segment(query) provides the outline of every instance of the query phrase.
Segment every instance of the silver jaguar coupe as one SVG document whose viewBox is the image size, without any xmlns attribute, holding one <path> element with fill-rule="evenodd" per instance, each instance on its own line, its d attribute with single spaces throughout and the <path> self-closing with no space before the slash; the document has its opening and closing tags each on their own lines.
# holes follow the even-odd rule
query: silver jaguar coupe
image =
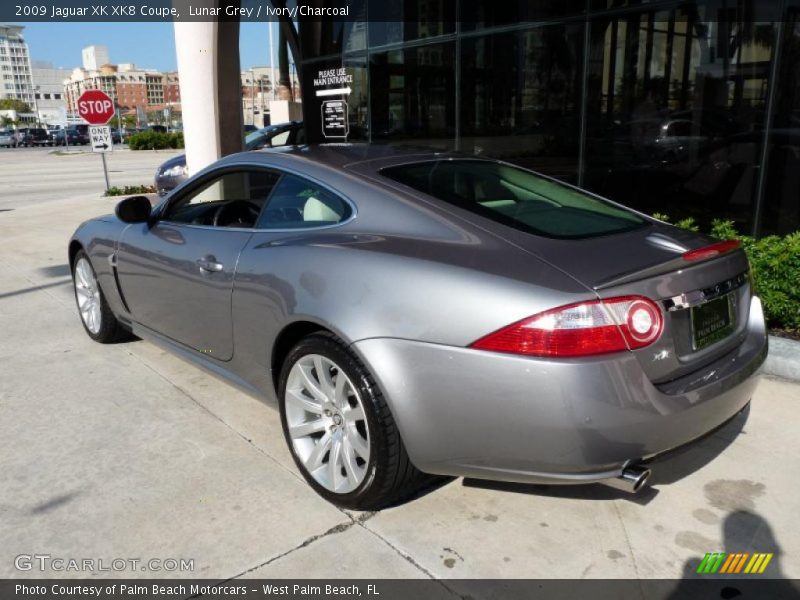
<svg viewBox="0 0 800 600">
<path fill-rule="evenodd" d="M 731 419 L 748 406 L 767 347 L 762 306 L 753 292 L 747 259 L 737 242 L 715 240 L 665 224 L 577 188 L 500 161 L 359 144 L 248 152 L 226 157 L 181 184 L 153 207 L 145 196 L 122 199 L 114 213 L 83 223 L 68 246 L 79 316 L 89 337 L 104 344 L 132 334 L 161 344 L 256 395 L 278 404 L 286 441 L 302 474 L 317 492 L 338 506 L 373 510 L 402 501 L 438 475 L 537 483 L 605 483 L 634 493 L 646 482 L 652 457 L 696 440 Z"/>
</svg>

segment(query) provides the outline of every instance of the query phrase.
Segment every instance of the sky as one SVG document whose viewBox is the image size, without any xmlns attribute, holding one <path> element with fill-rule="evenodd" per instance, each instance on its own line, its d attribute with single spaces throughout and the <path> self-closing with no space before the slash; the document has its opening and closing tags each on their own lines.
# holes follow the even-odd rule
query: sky
<svg viewBox="0 0 800 600">
<path fill-rule="evenodd" d="M 81 66 L 81 49 L 91 45 L 104 45 L 108 47 L 112 64 L 133 63 L 142 68 L 152 68 L 164 71 L 177 70 L 172 23 L 156 22 L 124 23 L 98 23 L 80 22 L 76 23 L 20 23 L 25 26 L 24 34 L 32 60 L 51 62 L 54 67 L 73 68 Z M 240 33 L 240 48 L 242 69 L 269 64 L 268 24 L 264 22 L 242 22 Z M 277 25 L 273 24 L 273 42 L 277 44 Z"/>
</svg>

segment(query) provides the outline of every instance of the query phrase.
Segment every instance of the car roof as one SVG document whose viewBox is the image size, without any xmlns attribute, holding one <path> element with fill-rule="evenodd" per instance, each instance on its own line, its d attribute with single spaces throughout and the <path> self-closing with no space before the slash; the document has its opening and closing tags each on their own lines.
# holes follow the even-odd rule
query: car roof
<svg viewBox="0 0 800 600">
<path fill-rule="evenodd" d="M 463 155 L 449 151 L 437 151 L 427 147 L 402 146 L 379 144 L 355 143 L 342 143 L 280 147 L 255 151 L 248 153 L 255 156 L 282 158 L 292 162 L 312 163 L 340 171 L 356 170 L 362 172 L 376 172 L 385 167 L 402 164 L 450 158 L 477 158 L 473 156 Z"/>
</svg>

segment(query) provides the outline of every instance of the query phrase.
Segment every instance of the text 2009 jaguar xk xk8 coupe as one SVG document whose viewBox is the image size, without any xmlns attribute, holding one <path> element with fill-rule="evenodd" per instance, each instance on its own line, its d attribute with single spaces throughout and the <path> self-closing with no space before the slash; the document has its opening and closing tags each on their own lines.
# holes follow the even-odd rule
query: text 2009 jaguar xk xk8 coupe
<svg viewBox="0 0 800 600">
<path fill-rule="evenodd" d="M 318 493 L 341 506 L 366 509 L 399 502 L 435 474 L 534 483 L 606 483 L 635 492 L 647 480 L 651 457 L 698 439 L 734 417 L 748 405 L 767 346 L 761 303 L 753 293 L 747 258 L 736 242 L 715 240 L 664 224 L 581 190 L 506 163 L 447 154 L 403 152 L 388 148 L 340 145 L 242 153 L 224 158 L 177 187 L 153 209 L 143 196 L 122 200 L 114 214 L 82 223 L 68 245 L 78 310 L 88 335 L 103 343 L 130 332 L 163 344 L 258 395 L 278 403 L 286 440 L 303 475 Z"/>
</svg>

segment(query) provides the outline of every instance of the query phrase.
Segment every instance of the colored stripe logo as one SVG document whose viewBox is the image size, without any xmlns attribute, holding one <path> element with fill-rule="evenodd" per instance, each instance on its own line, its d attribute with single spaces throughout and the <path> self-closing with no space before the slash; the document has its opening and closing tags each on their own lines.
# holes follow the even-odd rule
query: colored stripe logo
<svg viewBox="0 0 800 600">
<path fill-rule="evenodd" d="M 697 568 L 696 574 L 761 574 L 765 571 L 773 556 L 773 553 L 707 553 Z"/>
</svg>

